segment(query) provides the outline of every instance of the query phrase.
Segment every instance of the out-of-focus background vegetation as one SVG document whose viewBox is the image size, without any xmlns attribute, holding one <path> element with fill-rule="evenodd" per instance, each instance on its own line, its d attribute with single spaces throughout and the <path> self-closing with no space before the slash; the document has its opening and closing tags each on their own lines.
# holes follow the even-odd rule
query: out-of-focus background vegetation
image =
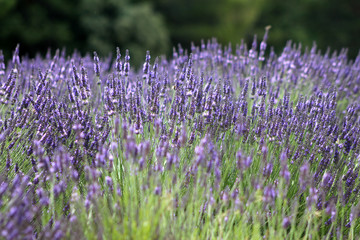
<svg viewBox="0 0 360 240">
<path fill-rule="evenodd" d="M 129 48 L 133 63 L 140 63 L 145 57 L 145 51 L 149 49 L 152 55 L 171 54 L 173 46 L 180 44 L 189 49 L 191 41 L 198 45 L 201 39 L 207 40 L 212 37 L 216 37 L 220 43 L 227 44 L 231 41 L 234 45 L 243 39 L 250 44 L 255 33 L 262 39 L 265 26 L 271 25 L 270 35 L 268 43 L 274 46 L 276 51 L 281 51 L 287 40 L 292 39 L 295 43 L 300 42 L 305 46 L 311 46 L 314 40 L 321 50 L 325 51 L 328 46 L 333 50 L 339 50 L 343 47 L 349 48 L 349 57 L 354 58 L 358 53 L 360 46 L 360 0 L 354 0 L 211 0 L 0 0 L 0 47 L 8 59 L 18 42 L 22 53 L 28 53 L 32 58 L 36 53 L 45 54 L 50 47 L 54 52 L 56 48 L 66 47 L 68 53 L 72 53 L 76 49 L 83 54 L 96 50 L 100 55 L 104 56 L 114 52 L 117 45 L 123 50 Z"/>
</svg>

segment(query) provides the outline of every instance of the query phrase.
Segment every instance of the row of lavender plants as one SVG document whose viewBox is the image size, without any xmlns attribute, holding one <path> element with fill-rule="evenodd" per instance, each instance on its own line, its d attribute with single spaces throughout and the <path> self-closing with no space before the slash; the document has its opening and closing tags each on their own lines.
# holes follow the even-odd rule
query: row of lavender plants
<svg viewBox="0 0 360 240">
<path fill-rule="evenodd" d="M 354 60 L 348 60 L 346 50 L 322 53 L 314 45 L 308 49 L 289 41 L 279 56 L 266 46 L 267 30 L 259 45 L 256 36 L 250 48 L 243 43 L 234 46 L 222 46 L 213 39 L 187 50 L 175 47 L 171 59 L 164 57 L 151 59 L 150 52 L 146 53 L 143 69 L 136 71 L 130 66 L 130 54 L 117 49 L 116 58 L 99 58 L 96 53 L 82 57 L 76 52 L 69 56 L 63 50 L 32 59 L 20 56 L 18 46 L 8 61 L 0 54 L 0 237 L 6 239 L 250 239 L 353 239 L 360 235 L 359 174 L 360 128 L 360 55 Z"/>
</svg>

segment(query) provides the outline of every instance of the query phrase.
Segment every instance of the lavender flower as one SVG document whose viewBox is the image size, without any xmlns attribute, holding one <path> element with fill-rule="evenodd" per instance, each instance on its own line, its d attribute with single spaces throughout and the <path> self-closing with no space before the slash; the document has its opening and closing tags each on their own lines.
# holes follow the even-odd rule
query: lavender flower
<svg viewBox="0 0 360 240">
<path fill-rule="evenodd" d="M 261 226 L 261 235 L 273 232 L 277 238 L 286 238 L 292 226 L 307 229 L 303 234 L 306 239 L 316 231 L 320 237 L 351 238 L 349 232 L 357 233 L 359 216 L 357 203 L 360 195 L 358 158 L 360 154 L 359 91 L 360 55 L 353 62 L 347 59 L 345 50 L 332 54 L 328 51 L 322 55 L 315 45 L 310 49 L 302 49 L 301 45 L 289 41 L 278 57 L 272 49 L 267 56 L 268 26 L 259 47 L 256 36 L 249 50 L 243 40 L 240 45 L 223 47 L 215 39 L 201 42 L 201 46 L 191 45 L 191 49 L 175 48 L 172 58 L 156 58 L 153 64 L 148 50 L 140 72 L 130 65 L 130 54 L 127 49 L 123 60 L 117 47 L 116 59 L 106 58 L 100 59 L 96 53 L 82 57 L 76 52 L 68 57 L 65 51 L 57 51 L 53 57 L 49 51 L 45 58 L 20 58 L 18 46 L 8 64 L 0 50 L 0 105 L 0 150 L 3 161 L 0 165 L 0 236 L 7 239 L 61 238 L 80 235 L 92 225 L 99 238 L 119 232 L 125 237 L 143 224 L 148 216 L 157 223 L 164 215 L 167 220 L 148 233 L 147 238 L 161 238 L 163 228 L 169 229 L 169 236 L 177 236 L 174 230 L 181 229 L 188 235 L 188 220 L 195 219 L 200 237 L 214 222 L 229 239 L 238 231 L 237 220 L 252 226 Z M 108 222 L 118 224 L 109 234 Z M 306 225 L 303 218 L 310 216 L 312 220 L 311 225 Z M 214 238 L 219 238 L 218 231 L 212 231 Z M 164 209 L 168 214 L 157 214 Z M 321 232 L 312 226 L 320 226 Z M 284 211 L 278 213 L 279 205 Z M 251 233 L 257 235 L 255 227 Z M 223 227 L 230 223 L 231 228 Z M 281 228 L 285 231 L 273 231 Z"/>
<path fill-rule="evenodd" d="M 96 52 L 94 52 L 94 71 L 96 76 L 99 77 L 100 77 L 100 69 L 99 62 L 99 58 Z M 99 85 L 99 82 L 98 83 Z"/>
</svg>

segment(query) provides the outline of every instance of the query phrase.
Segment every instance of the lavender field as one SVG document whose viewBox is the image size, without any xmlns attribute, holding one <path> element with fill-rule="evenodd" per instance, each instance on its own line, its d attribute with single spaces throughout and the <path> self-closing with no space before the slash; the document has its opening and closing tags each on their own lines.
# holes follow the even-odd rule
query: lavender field
<svg viewBox="0 0 360 240">
<path fill-rule="evenodd" d="M 267 31 L 262 39 L 255 39 L 249 48 L 244 43 L 222 46 L 214 39 L 202 42 L 200 46 L 193 45 L 190 49 L 174 48 L 172 58 L 150 56 L 150 52 L 144 53 L 144 67 L 138 71 L 130 64 L 131 52 L 117 49 L 116 57 L 100 58 L 94 53 L 83 56 L 75 52 L 70 56 L 64 51 L 49 52 L 45 57 L 28 58 L 18 46 L 11 59 L 5 59 L 0 51 L 0 236 L 4 239 L 304 239 L 357 239 L 360 235 L 360 184 L 359 175 L 360 165 L 360 55 L 354 60 L 347 59 L 347 50 L 320 52 L 315 45 L 310 48 L 289 41 L 279 55 L 267 46 Z"/>
</svg>

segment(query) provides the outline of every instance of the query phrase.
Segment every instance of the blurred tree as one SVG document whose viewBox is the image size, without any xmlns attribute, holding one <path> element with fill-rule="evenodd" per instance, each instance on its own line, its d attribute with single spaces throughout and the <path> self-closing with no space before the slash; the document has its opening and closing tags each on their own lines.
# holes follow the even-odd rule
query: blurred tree
<svg viewBox="0 0 360 240">
<path fill-rule="evenodd" d="M 281 51 L 287 40 L 291 39 L 304 45 L 311 45 L 314 40 L 324 52 L 328 45 L 335 49 L 346 47 L 350 48 L 349 57 L 355 57 L 359 51 L 360 26 L 360 0 L 345 0 L 341 1 L 331 0 L 217 0 L 102 0 L 0 0 L 0 47 L 8 58 L 18 42 L 21 46 L 21 51 L 33 55 L 38 52 L 44 53 L 50 46 L 52 49 L 66 47 L 70 52 L 77 48 L 81 53 L 96 51 L 103 55 L 115 51 L 115 47 L 119 46 L 123 52 L 127 47 L 130 51 L 132 63 L 138 63 L 144 60 L 145 51 L 149 49 L 153 56 L 166 53 L 169 48 L 180 43 L 188 49 L 192 41 L 199 45 L 200 40 L 215 37 L 223 44 L 230 42 L 237 44 L 243 38 L 250 44 L 254 33 L 258 35 L 260 40 L 264 32 L 264 27 L 268 25 L 272 26 L 269 39 L 269 45 L 274 45 L 276 51 Z"/>
<path fill-rule="evenodd" d="M 265 1 L 261 14 L 256 22 L 256 33 L 263 32 L 263 25 L 273 25 L 270 33 L 269 44 L 274 46 L 279 52 L 283 47 L 288 39 L 292 39 L 296 43 L 301 42 L 303 46 L 311 46 L 315 40 L 318 46 L 324 52 L 329 45 L 334 50 L 339 50 L 344 47 L 349 48 L 349 55 L 352 59 L 357 55 L 360 47 L 358 39 L 360 38 L 360 1 L 356 0 L 345 0 L 341 1 L 331 0 L 290 0 L 286 1 L 278 0 Z"/>
<path fill-rule="evenodd" d="M 269 45 L 273 45 L 278 52 L 282 50 L 287 40 L 291 39 L 295 42 L 299 42 L 310 47 L 315 40 L 321 50 L 325 50 L 329 46 L 336 50 L 346 46 L 350 48 L 349 57 L 355 57 L 359 51 L 360 26 L 360 0 L 345 0 L 341 1 L 331 0 L 226 0 L 220 1 L 216 0 L 132 0 L 136 2 L 152 2 L 157 10 L 163 14 L 170 32 L 173 46 L 179 43 L 188 48 L 192 40 L 197 43 L 202 39 L 208 39 L 214 36 L 225 45 L 229 42 L 238 43 L 243 37 L 247 43 L 251 43 L 254 34 L 258 35 L 260 40 L 264 33 L 264 27 L 268 25 L 272 26 L 269 39 Z"/>
<path fill-rule="evenodd" d="M 225 0 L 221 1 L 215 0 L 138 0 L 135 2 L 152 2 L 157 10 L 163 13 L 170 33 L 173 46 L 180 43 L 186 47 L 192 42 L 199 43 L 201 39 L 208 39 L 215 37 L 221 42 L 225 44 L 229 42 L 236 43 L 240 42 L 252 28 L 261 10 L 262 4 L 265 0 Z"/>
<path fill-rule="evenodd" d="M 40 0 L 36 1 L 28 0 L 17 0 L 8 11 L 0 16 L 0 20 L 2 24 L 0 31 L 0 48 L 4 49 L 5 55 L 7 58 L 19 42 L 21 51 L 33 55 L 39 52 L 45 52 L 47 48 L 53 48 L 66 47 L 72 51 L 77 45 L 76 39 L 80 42 L 83 34 L 77 23 L 77 2 L 70 0 Z"/>
<path fill-rule="evenodd" d="M 146 50 L 150 50 L 152 55 L 155 56 L 166 53 L 169 45 L 169 37 L 160 15 L 154 14 L 150 5 L 145 3 L 129 5 L 126 0 L 81 0 L 81 7 L 80 22 L 87 33 L 86 41 L 87 45 L 90 49 L 95 49 L 101 54 L 107 54 L 115 51 L 115 46 L 120 46 L 122 50 L 129 49 L 132 61 L 137 65 L 144 61 Z"/>
<path fill-rule="evenodd" d="M 0 12 L 0 17 L 3 16 L 10 10 L 15 6 L 16 2 L 16 0 L 0 0 L 0 7 L 1 5 Z"/>
<path fill-rule="evenodd" d="M 166 53 L 169 43 L 169 37 L 160 15 L 155 14 L 150 4 L 131 4 L 125 0 L 83 0 L 79 1 L 67 0 L 0 0 L 0 20 L 1 24 L 0 31 L 0 49 L 4 50 L 5 56 L 8 58 L 18 42 L 22 51 L 34 56 L 37 52 L 44 53 L 49 48 L 55 49 L 65 47 L 71 52 L 76 49 L 83 53 L 95 51 L 105 56 L 114 51 L 117 45 L 123 50 L 129 47 L 132 63 L 138 64 L 144 60 L 146 50 L 150 50 L 153 56 Z"/>
<path fill-rule="evenodd" d="M 234 44 L 240 43 L 241 39 L 245 39 L 249 43 L 253 37 L 255 24 L 261 13 L 265 0 L 226 0 L 224 5 L 219 6 L 219 10 L 221 15 L 218 28 L 218 37 L 221 42 L 231 42 Z M 261 37 L 264 33 L 264 27 L 267 25 L 264 25 L 261 33 Z"/>
</svg>

